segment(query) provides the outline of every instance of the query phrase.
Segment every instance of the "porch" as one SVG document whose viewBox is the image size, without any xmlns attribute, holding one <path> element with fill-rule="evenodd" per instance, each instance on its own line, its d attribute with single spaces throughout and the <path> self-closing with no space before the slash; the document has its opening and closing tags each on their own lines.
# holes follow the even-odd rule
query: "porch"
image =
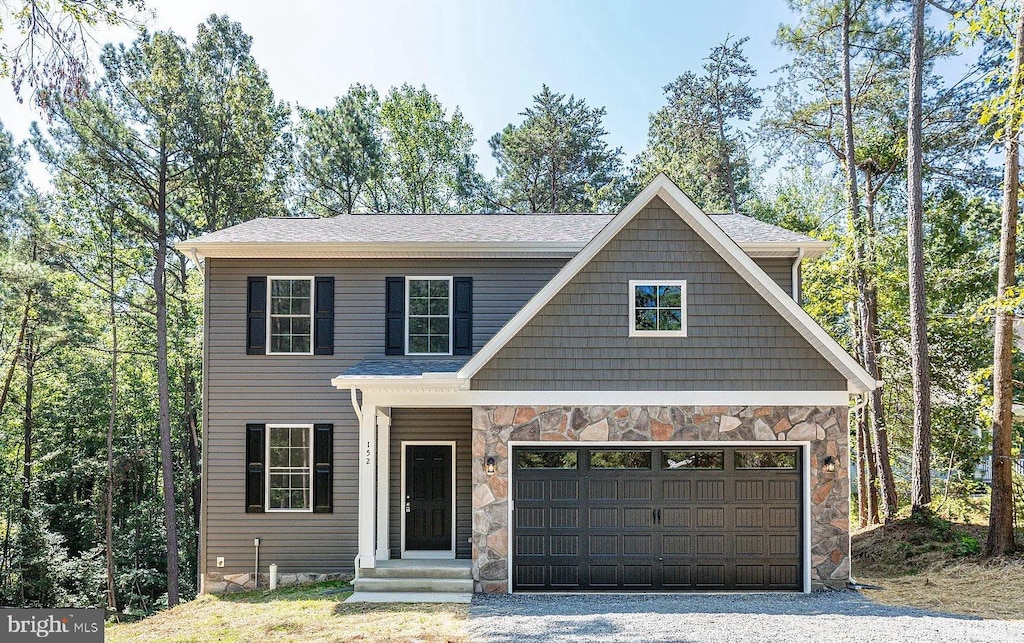
<svg viewBox="0 0 1024 643">
<path fill-rule="evenodd" d="M 357 560 L 357 577 L 371 577 L 368 571 L 380 567 L 392 570 L 411 566 L 391 564 L 401 561 L 424 561 L 424 569 L 432 569 L 429 564 L 450 562 L 458 568 L 470 565 L 472 554 L 472 417 L 470 408 L 423 408 L 374 406 L 371 431 L 362 425 L 359 494 L 359 556 Z M 364 404 L 364 421 L 368 410 Z"/>
</svg>

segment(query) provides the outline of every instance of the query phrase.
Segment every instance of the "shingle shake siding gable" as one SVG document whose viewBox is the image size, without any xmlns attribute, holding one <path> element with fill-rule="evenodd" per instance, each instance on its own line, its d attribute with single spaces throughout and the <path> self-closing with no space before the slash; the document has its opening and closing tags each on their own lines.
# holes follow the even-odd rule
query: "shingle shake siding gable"
<svg viewBox="0 0 1024 643">
<path fill-rule="evenodd" d="M 660 198 L 655 198 L 635 217 L 516 334 L 472 379 L 474 390 L 829 390 L 846 391 L 847 379 Z M 629 338 L 629 279 L 687 280 L 688 338 Z"/>
</svg>

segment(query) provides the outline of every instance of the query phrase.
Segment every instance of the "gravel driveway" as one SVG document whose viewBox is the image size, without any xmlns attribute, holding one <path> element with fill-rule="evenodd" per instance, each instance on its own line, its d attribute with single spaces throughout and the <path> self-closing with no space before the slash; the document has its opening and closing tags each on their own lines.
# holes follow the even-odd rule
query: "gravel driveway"
<svg viewBox="0 0 1024 643">
<path fill-rule="evenodd" d="M 645 643 L 668 641 L 723 642 L 758 641 L 886 642 L 911 641 L 942 643 L 957 641 L 1024 641 L 1024 621 L 999 621 L 874 604 L 854 591 L 834 591 L 808 594 L 660 595 L 475 595 L 470 609 L 470 634 L 474 641 L 514 641 L 518 643 L 541 641 L 625 641 Z"/>
</svg>

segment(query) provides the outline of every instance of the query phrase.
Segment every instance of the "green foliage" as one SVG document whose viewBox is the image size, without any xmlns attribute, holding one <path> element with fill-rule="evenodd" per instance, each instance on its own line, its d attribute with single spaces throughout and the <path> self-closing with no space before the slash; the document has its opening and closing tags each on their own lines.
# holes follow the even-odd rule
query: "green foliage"
<svg viewBox="0 0 1024 643">
<path fill-rule="evenodd" d="M 703 73 L 688 71 L 663 88 L 668 104 L 651 115 L 647 146 L 634 163 L 634 184 L 641 187 L 660 172 L 666 173 L 705 211 L 739 211 L 752 196 L 751 163 L 746 147 L 746 134 L 737 125 L 749 122 L 755 110 L 761 106 L 760 92 L 750 84 L 757 73 L 742 50 L 748 38 L 730 38 L 712 48 L 703 65 Z"/>
<path fill-rule="evenodd" d="M 85 87 L 85 77 L 90 68 L 88 48 L 92 29 L 101 24 L 112 25 L 136 25 L 136 16 L 144 7 L 144 0 L 61 0 L 51 1 L 29 0 L 0 0 L 0 79 L 10 78 L 15 94 L 20 99 L 23 84 L 30 87 L 37 102 L 45 106 L 52 97 L 71 98 L 82 94 Z"/>
<path fill-rule="evenodd" d="M 418 89 L 406 84 L 399 88 L 392 88 L 381 105 L 381 118 L 386 134 L 387 165 L 383 175 L 392 180 L 382 182 L 376 210 L 390 212 L 436 213 L 459 212 L 471 197 L 471 186 L 476 184 L 475 156 L 472 151 L 474 141 L 473 128 L 463 117 L 460 109 L 455 108 L 449 116 L 438 98 L 423 87 Z"/>
<path fill-rule="evenodd" d="M 23 511 L 17 519 L 18 526 L 10 547 L 9 573 L 0 587 L 0 601 L 8 605 L 14 604 L 29 607 L 44 607 L 70 605 L 82 607 L 99 607 L 103 605 L 104 570 L 101 550 L 93 549 L 72 557 L 61 535 L 51 530 L 40 511 Z"/>
<path fill-rule="evenodd" d="M 301 191 L 302 209 L 311 213 L 327 215 L 378 210 L 380 205 L 374 197 L 374 183 L 382 181 L 385 162 L 380 99 L 375 89 L 358 84 L 352 86 L 346 94 L 336 99 L 334 107 L 311 110 L 300 108 L 298 167 L 302 184 Z"/>
<path fill-rule="evenodd" d="M 276 101 L 265 71 L 259 67 L 251 53 L 252 38 L 226 16 L 211 15 L 206 22 L 199 25 L 195 44 L 185 51 L 187 101 L 183 117 L 183 145 L 191 162 L 190 221 L 193 229 L 180 231 L 184 236 L 205 230 L 215 230 L 248 220 L 255 215 L 284 214 L 284 193 L 290 170 L 291 143 L 282 134 L 288 126 L 290 110 L 286 104 Z"/>
<path fill-rule="evenodd" d="M 983 43 L 984 49 L 981 62 L 986 70 L 986 81 L 992 91 L 976 106 L 979 123 L 988 127 L 994 140 L 1002 140 L 1008 132 L 1017 131 L 1024 120 L 1024 104 L 1014 93 L 1020 91 L 1021 79 L 1012 80 L 1014 29 L 1021 8 L 1019 3 L 1005 0 L 979 0 L 970 4 L 966 10 L 954 14 L 955 38 L 969 45 Z"/>
<path fill-rule="evenodd" d="M 960 534 L 951 549 L 952 553 L 962 557 L 971 556 L 979 554 L 981 550 L 981 546 L 978 540 L 972 536 L 964 534 Z"/>
<path fill-rule="evenodd" d="M 518 125 L 510 124 L 490 138 L 489 144 L 497 165 L 494 194 L 490 199 L 499 210 L 515 212 L 576 212 L 607 211 L 618 206 L 621 168 L 621 149 L 608 147 L 603 121 L 607 111 L 603 108 L 590 108 L 584 100 L 554 92 L 545 84 L 534 98 L 534 103 L 520 114 L 526 118 Z"/>
<path fill-rule="evenodd" d="M 193 46 L 169 31 L 145 35 L 130 46 L 106 47 L 101 58 L 105 74 L 88 95 L 75 102 L 57 101 L 48 131 L 36 130 L 33 143 L 53 172 L 54 191 L 42 200 L 21 184 L 16 151 L 6 154 L 14 187 L 1 186 L 0 203 L 15 202 L 21 206 L 0 211 L 0 366 L 13 368 L 10 402 L 0 412 L 0 537 L 10 543 L 31 542 L 36 559 L 20 548 L 0 549 L 0 587 L 4 604 L 105 605 L 103 549 L 107 426 L 111 421 L 112 332 L 118 330 L 118 395 L 113 420 L 113 566 L 119 609 L 128 613 L 147 613 L 167 603 L 168 557 L 161 488 L 156 340 L 154 271 L 160 234 L 169 241 L 257 216 L 283 212 L 284 184 L 289 177 L 291 148 L 284 131 L 289 109 L 275 101 L 265 74 L 251 57 L 249 37 L 225 17 L 212 16 L 199 30 Z M 175 474 L 182 596 L 195 595 L 198 523 L 191 496 L 199 478 L 192 424 L 197 421 L 202 327 L 202 283 L 177 254 L 168 250 L 168 393 L 171 404 L 171 441 L 179 462 Z M 7 472 L 19 471 L 27 439 L 33 450 L 29 484 Z M 13 365 L 22 312 L 27 310 L 28 341 Z M 27 404 L 28 355 L 35 366 L 33 403 Z M 25 491 L 31 510 L 18 511 Z M 22 430 L 31 414 L 33 431 Z"/>
</svg>

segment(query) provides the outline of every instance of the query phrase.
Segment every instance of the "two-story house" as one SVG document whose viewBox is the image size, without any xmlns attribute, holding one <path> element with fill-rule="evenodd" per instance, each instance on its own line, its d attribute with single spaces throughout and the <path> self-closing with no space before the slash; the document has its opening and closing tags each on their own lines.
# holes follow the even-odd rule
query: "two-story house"
<svg viewBox="0 0 1024 643">
<path fill-rule="evenodd" d="M 354 215 L 323 219 L 258 219 L 183 242 L 177 247 L 203 263 L 205 282 L 203 505 L 200 560 L 204 592 L 248 585 L 273 562 L 288 581 L 356 570 L 358 590 L 566 591 L 795 590 L 846 583 L 850 573 L 848 510 L 848 412 L 850 399 L 877 386 L 865 371 L 799 307 L 801 261 L 821 255 L 827 244 L 738 214 L 706 215 L 666 177 L 660 175 L 617 215 Z"/>
</svg>

